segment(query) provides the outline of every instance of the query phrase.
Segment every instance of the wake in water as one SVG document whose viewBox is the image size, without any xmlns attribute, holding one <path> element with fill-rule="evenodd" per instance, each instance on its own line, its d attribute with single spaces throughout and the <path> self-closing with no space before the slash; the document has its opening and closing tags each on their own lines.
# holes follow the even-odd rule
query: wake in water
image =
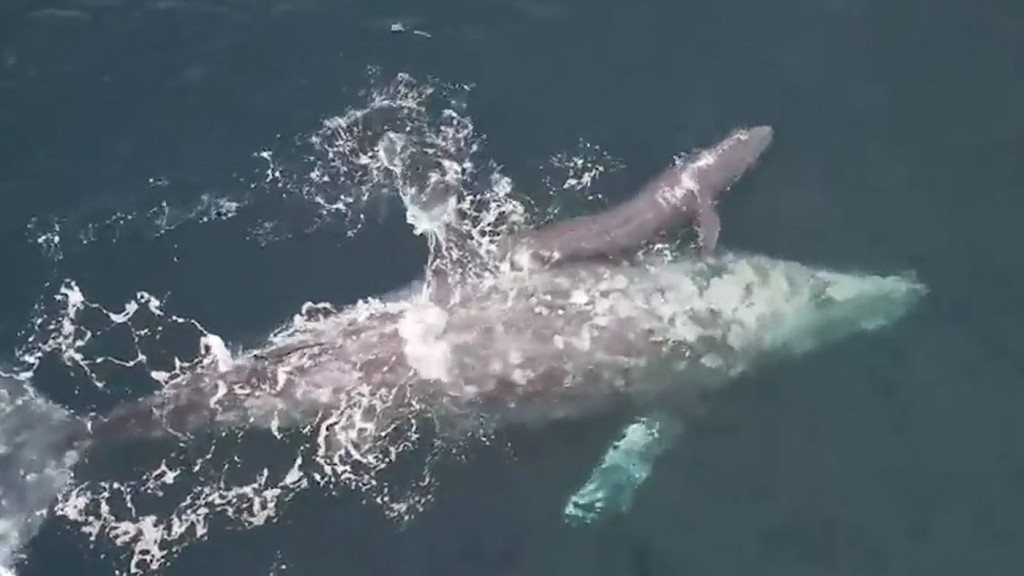
<svg viewBox="0 0 1024 576">
<path fill-rule="evenodd" d="M 166 312 L 161 299 L 142 291 L 116 311 L 92 302 L 73 279 L 56 280 L 42 299 L 14 363 L 0 372 L 0 566 L 12 571 L 21 551 L 49 513 L 64 518 L 90 538 L 114 543 L 129 550 L 128 572 L 135 574 L 162 566 L 187 544 L 203 539 L 215 523 L 245 528 L 273 521 L 289 498 L 303 489 L 357 490 L 397 521 L 411 518 L 429 503 L 432 491 L 431 462 L 441 455 L 459 452 L 460 446 L 438 440 L 427 419 L 384 420 L 380 416 L 396 410 L 417 411 L 409 399 L 370 385 L 353 388 L 313 424 L 289 432 L 271 421 L 257 452 L 238 431 L 221 431 L 187 444 L 169 444 L 161 455 L 100 481 L 78 448 L 68 449 L 68 438 L 82 434 L 83 419 L 41 397 L 32 383 L 41 366 L 60 367 L 77 382 L 104 388 L 108 380 L 130 375 L 156 388 L 173 388 L 188 374 L 210 367 L 229 370 L 240 355 L 198 322 Z M 229 197 L 201 196 L 194 204 L 174 207 L 165 203 L 88 220 L 81 217 L 32 222 L 28 230 L 58 273 L 64 260 L 128 233 L 160 237 L 190 223 L 215 225 L 244 220 L 248 239 L 264 244 L 338 225 L 356 235 L 366 218 L 397 202 L 414 232 L 424 237 L 430 248 L 430 262 L 461 263 L 451 269 L 472 277 L 487 273 L 498 240 L 536 222 L 525 200 L 513 195 L 511 183 L 493 163 L 475 164 L 482 142 L 461 104 L 468 87 L 419 83 L 404 74 L 386 82 L 373 70 L 365 105 L 324 121 L 320 129 L 282 152 L 263 151 L 256 154 L 266 163 L 264 176 L 244 193 Z M 609 158 L 583 142 L 580 155 L 559 154 L 552 158 L 553 187 L 585 191 Z M 270 337 L 270 346 L 288 347 L 338 312 L 331 304 L 309 304 Z M 352 321 L 387 308 L 389 302 L 370 299 L 345 312 Z M 389 471 L 404 456 L 419 471 L 397 478 Z M 149 185 L 158 189 L 174 183 L 155 178 Z M 453 278 L 456 285 L 471 278 Z"/>
</svg>

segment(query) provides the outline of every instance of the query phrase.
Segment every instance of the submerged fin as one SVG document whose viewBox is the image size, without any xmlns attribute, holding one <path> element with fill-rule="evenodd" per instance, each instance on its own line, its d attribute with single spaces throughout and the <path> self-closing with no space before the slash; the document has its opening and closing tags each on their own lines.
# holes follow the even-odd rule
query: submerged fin
<svg viewBox="0 0 1024 576">
<path fill-rule="evenodd" d="M 715 205 L 719 196 L 752 166 L 772 141 L 774 131 L 768 125 L 734 130 L 730 135 L 713 147 L 706 149 L 667 169 L 645 185 L 632 199 L 597 214 L 579 217 L 531 231 L 509 240 L 504 248 L 505 254 L 513 266 L 548 265 L 568 261 L 627 258 L 671 229 L 696 221 L 703 253 L 708 254 L 716 248 L 721 226 Z"/>
<path fill-rule="evenodd" d="M 624 429 L 622 436 L 607 449 L 602 459 L 593 470 L 587 482 L 569 497 L 563 512 L 566 521 L 572 524 L 587 524 L 592 523 L 609 514 L 628 512 L 632 506 L 636 492 L 649 476 L 658 457 L 677 442 L 685 430 L 685 423 L 681 417 L 667 412 L 658 411 L 649 413 L 637 419 Z"/>
</svg>

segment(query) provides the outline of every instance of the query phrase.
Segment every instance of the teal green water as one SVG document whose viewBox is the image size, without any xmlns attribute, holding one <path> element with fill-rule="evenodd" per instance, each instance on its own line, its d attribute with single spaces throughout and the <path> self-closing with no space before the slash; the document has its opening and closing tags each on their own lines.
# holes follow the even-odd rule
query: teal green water
<svg viewBox="0 0 1024 576">
<path fill-rule="evenodd" d="M 499 163 L 521 188 L 540 190 L 548 157 L 584 141 L 598 144 L 626 166 L 599 183 L 609 198 L 621 198 L 678 152 L 709 143 L 739 124 L 772 124 L 777 141 L 760 166 L 723 205 L 723 242 L 731 247 L 832 266 L 878 270 L 915 269 L 932 290 L 920 312 L 890 331 L 848 342 L 744 380 L 715 399 L 710 414 L 662 459 L 628 515 L 606 524 L 578 529 L 563 524 L 561 508 L 617 433 L 618 422 L 583 422 L 509 434 L 518 456 L 480 448 L 466 464 L 443 469 L 436 503 L 401 532 L 355 496 L 302 494 L 273 525 L 246 531 L 214 530 L 207 541 L 190 547 L 165 570 L 167 574 L 721 575 L 1020 574 L 1024 567 L 1024 342 L 1018 322 L 1024 287 L 1020 232 L 1024 102 L 1024 6 L 1008 0 L 962 3 L 814 0 L 693 2 L 541 0 L 211 2 L 19 2 L 0 8 L 0 357 L 13 356 L 47 282 L 73 277 L 92 299 L 116 308 L 138 290 L 172 295 L 173 313 L 196 319 L 230 341 L 247 342 L 267 332 L 308 300 L 348 301 L 400 287 L 418 274 L 424 252 L 391 207 L 354 240 L 330 225 L 263 246 L 246 237 L 257 216 L 304 225 L 307 215 L 270 202 L 257 214 L 181 226 L 156 235 L 153 225 L 95 227 L 101 240 L 119 230 L 118 242 L 67 243 L 56 261 L 34 242 L 55 218 L 72 237 L 120 212 L 150 223 L 152 206 L 195 207 L 201 195 L 238 196 L 260 181 L 267 164 L 253 153 L 310 132 L 322 118 L 365 104 L 366 68 L 471 85 L 465 110 L 487 142 L 482 155 Z M 126 559 L 55 520 L 32 542 L 23 574 L 108 574 Z M 39 387 L 72 410 L 104 410 L 146 390 L 95 390 L 54 374 L 36 379 Z"/>
</svg>

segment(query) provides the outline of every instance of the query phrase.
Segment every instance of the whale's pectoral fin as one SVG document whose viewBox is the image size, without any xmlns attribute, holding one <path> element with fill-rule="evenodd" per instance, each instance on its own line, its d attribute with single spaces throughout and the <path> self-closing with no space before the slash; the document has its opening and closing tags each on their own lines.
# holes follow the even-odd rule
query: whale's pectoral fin
<svg viewBox="0 0 1024 576">
<path fill-rule="evenodd" d="M 736 130 L 716 146 L 700 152 L 690 161 L 679 166 L 678 183 L 692 191 L 692 197 L 683 199 L 694 201 L 690 205 L 695 212 L 696 228 L 701 255 L 707 256 L 715 251 L 721 231 L 721 221 L 716 206 L 719 197 L 736 181 L 753 166 L 773 139 L 773 131 L 768 125 Z M 684 215 L 688 206 L 685 201 L 678 204 Z"/>
<path fill-rule="evenodd" d="M 629 512 L 636 492 L 649 476 L 658 457 L 678 442 L 685 429 L 685 422 L 681 416 L 669 412 L 659 411 L 645 414 L 626 427 L 620 439 L 610 446 L 599 463 L 593 470 L 587 482 L 571 495 L 563 511 L 566 521 L 573 524 L 587 524 L 592 523 L 609 514 Z"/>
</svg>

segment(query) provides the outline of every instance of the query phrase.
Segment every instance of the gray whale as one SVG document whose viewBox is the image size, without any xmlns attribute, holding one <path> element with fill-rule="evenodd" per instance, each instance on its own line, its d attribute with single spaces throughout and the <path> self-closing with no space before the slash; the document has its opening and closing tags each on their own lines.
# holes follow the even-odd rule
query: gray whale
<svg viewBox="0 0 1024 576">
<path fill-rule="evenodd" d="M 109 414 L 78 420 L 11 380 L 0 379 L 0 398 L 5 404 L 0 428 L 14 432 L 15 443 L 0 450 L 0 516 L 8 525 L 0 536 L 0 565 L 6 564 L 38 529 L 46 510 L 66 483 L 77 454 L 91 447 L 158 438 L 186 440 L 219 428 L 282 428 L 306 426 L 348 404 L 353 395 L 374 394 L 388 399 L 369 414 L 348 414 L 349 424 L 366 417 L 374 426 L 340 424 L 334 430 L 368 444 L 396 424 L 421 417 L 433 418 L 443 432 L 452 434 L 512 424 L 540 425 L 555 419 L 585 417 L 621 403 L 686 416 L 709 393 L 762 364 L 802 354 L 852 334 L 888 326 L 909 312 L 928 290 L 910 274 L 886 275 L 837 271 L 761 255 L 723 251 L 717 243 L 721 223 L 714 206 L 722 193 L 757 160 L 773 138 L 769 127 L 736 130 L 720 143 L 667 169 L 630 200 L 601 213 L 560 223 L 504 240 L 498 263 L 485 274 L 463 277 L 444 274 L 461 263 L 453 257 L 428 268 L 424 291 L 407 291 L 385 302 L 370 298 L 270 338 L 270 342 L 232 358 L 220 357 L 181 373 L 153 395 L 118 406 Z M 700 250 L 667 257 L 646 253 L 644 247 L 671 230 L 695 223 L 701 236 Z"/>
<path fill-rule="evenodd" d="M 346 401 L 353 391 L 385 391 L 396 400 L 375 416 L 382 425 L 423 412 L 451 430 L 587 416 L 622 401 L 639 403 L 675 400 L 684 409 L 697 398 L 757 364 L 780 356 L 797 355 L 845 335 L 890 324 L 910 309 L 926 289 L 908 275 L 886 276 L 838 272 L 760 255 L 729 253 L 717 248 L 719 221 L 713 205 L 718 196 L 757 160 L 772 138 L 770 127 L 736 130 L 720 143 L 663 172 L 629 201 L 596 215 L 556 224 L 506 241 L 504 257 L 519 264 L 459 285 L 457 298 L 429 299 L 414 291 L 390 302 L 363 301 L 225 364 L 213 363 L 171 382 L 159 394 L 121 406 L 108 415 L 91 421 L 81 440 L 175 436 L 186 438 L 219 426 L 287 427 L 308 424 Z M 705 230 L 700 251 L 670 257 L 640 257 L 640 248 L 666 231 L 693 222 Z"/>
</svg>

